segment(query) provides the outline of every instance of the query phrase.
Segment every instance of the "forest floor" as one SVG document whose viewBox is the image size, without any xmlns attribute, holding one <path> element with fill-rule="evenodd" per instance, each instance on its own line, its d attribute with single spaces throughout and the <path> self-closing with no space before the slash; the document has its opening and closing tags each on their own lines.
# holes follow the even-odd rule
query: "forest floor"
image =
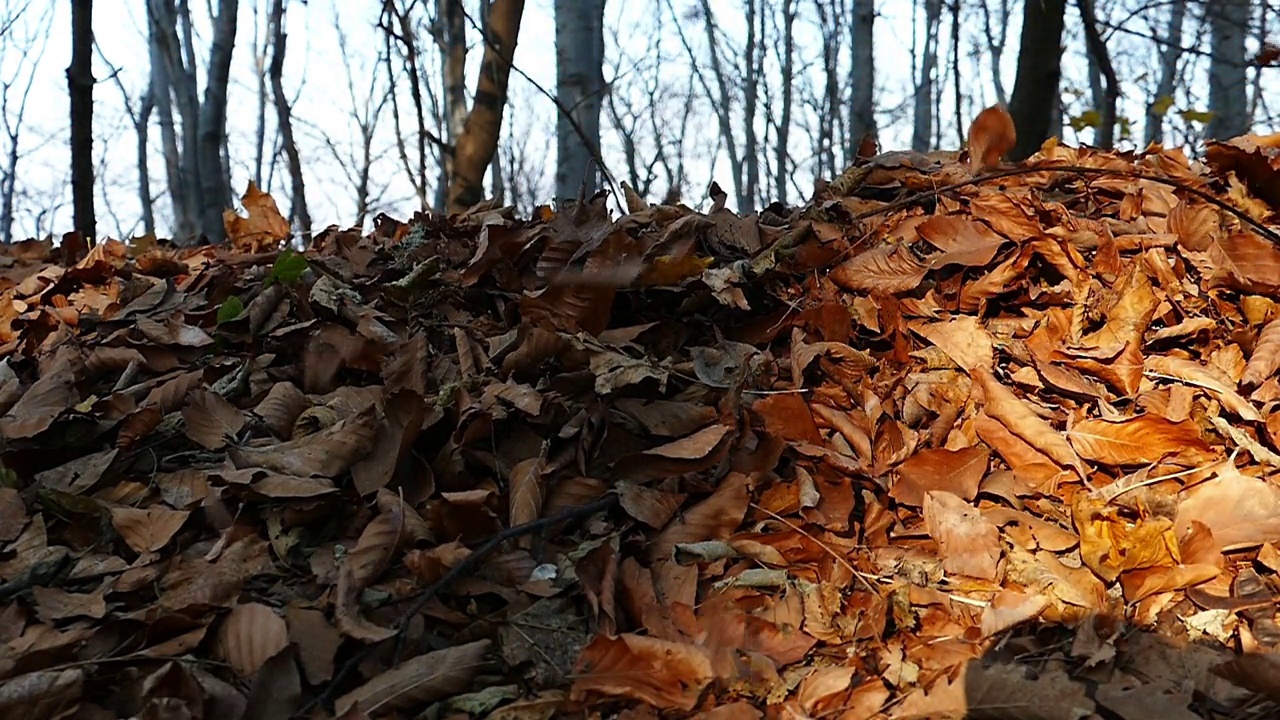
<svg viewBox="0 0 1280 720">
<path fill-rule="evenodd" d="M 275 251 L 289 230 L 271 198 L 250 189 L 225 246 L 177 249 L 160 242 L 104 242 L 86 251 L 34 242 L 4 248 L 0 337 L 0 717 L 45 718 L 662 718 L 1274 718 L 1280 698 L 1280 483 L 1280 239 L 1268 223 L 1280 204 L 1277 137 L 1210 144 L 1203 163 L 1166 150 L 1126 156 L 1049 144 L 1026 164 L 977 182 L 955 155 L 883 154 L 857 165 L 800 208 L 773 207 L 752 217 L 628 201 L 630 214 L 612 218 L 601 197 L 524 220 L 493 206 L 452 217 L 378 218 L 371 234 L 328 228 L 302 253 Z"/>
</svg>

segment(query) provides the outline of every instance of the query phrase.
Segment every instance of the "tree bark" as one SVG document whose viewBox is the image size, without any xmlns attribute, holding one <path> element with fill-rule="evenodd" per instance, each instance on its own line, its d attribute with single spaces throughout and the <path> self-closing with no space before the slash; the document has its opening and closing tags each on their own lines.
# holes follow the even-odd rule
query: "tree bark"
<svg viewBox="0 0 1280 720">
<path fill-rule="evenodd" d="M 282 75 L 286 46 L 286 34 L 284 30 L 284 0 L 272 0 L 269 25 L 272 29 L 272 56 L 269 73 L 277 116 L 277 123 L 288 164 L 292 191 L 292 216 L 297 221 L 300 234 L 305 244 L 310 239 L 311 221 L 306 200 L 305 187 L 300 158 L 292 128 L 291 109 L 284 91 Z"/>
<path fill-rule="evenodd" d="M 604 0 L 556 0 L 555 8 L 557 87 L 557 101 L 565 111 L 556 114 L 557 158 L 555 182 L 556 199 L 560 201 L 593 195 L 601 186 L 599 165 L 596 161 L 600 145 L 600 113 L 604 90 L 602 67 L 604 56 Z"/>
<path fill-rule="evenodd" d="M 226 239 L 222 217 L 223 211 L 231 206 L 231 194 L 227 168 L 223 164 L 222 149 L 226 128 L 227 90 L 237 25 L 238 0 L 219 0 L 217 16 L 215 20 L 208 67 L 208 77 L 199 114 L 199 140 L 198 147 L 202 201 L 202 229 L 211 242 L 218 243 Z"/>
<path fill-rule="evenodd" d="M 853 20 L 851 33 L 852 83 L 850 102 L 850 117 L 846 158 L 850 160 L 854 158 L 863 137 L 876 134 L 874 91 L 875 72 L 874 65 L 874 23 L 875 13 L 874 0 L 853 0 Z"/>
<path fill-rule="evenodd" d="M 465 13 L 461 0 L 439 0 L 437 24 L 441 27 L 435 39 L 441 53 L 444 90 L 443 98 L 447 133 L 446 142 L 452 145 L 461 133 L 467 116 L 465 74 L 467 51 Z M 451 152 L 445 152 L 442 170 L 443 177 L 447 179 L 452 171 L 453 158 Z"/>
<path fill-rule="evenodd" d="M 912 150 L 925 153 L 930 147 L 933 133 L 934 119 L 934 77 L 938 59 L 939 32 L 942 12 L 942 0 L 924 0 L 925 12 L 925 40 L 919 78 L 915 86 L 914 101 L 914 117 L 912 141 Z"/>
<path fill-rule="evenodd" d="M 1185 0 L 1172 0 L 1168 25 L 1160 52 L 1160 75 L 1154 95 L 1147 107 L 1144 132 L 1145 144 L 1150 144 L 1163 141 L 1164 132 L 1163 121 L 1165 113 L 1173 103 L 1173 97 L 1176 90 L 1177 66 L 1181 53 L 1181 45 L 1187 4 Z"/>
<path fill-rule="evenodd" d="M 469 112 L 462 131 L 455 144 L 454 167 L 447 194 L 447 207 L 450 212 L 460 212 L 482 200 L 484 175 L 497 148 L 506 100 L 509 77 L 525 0 L 491 0 L 484 53 L 472 108 Z"/>
<path fill-rule="evenodd" d="M 1104 149 L 1112 149 L 1114 145 L 1114 134 L 1119 93 L 1118 80 L 1105 43 L 1098 29 L 1092 0 L 1077 0 L 1077 5 L 1082 21 L 1089 56 L 1101 77 L 1102 85 L 1099 100 L 1099 125 L 1096 130 L 1094 142 L 1095 146 Z"/>
<path fill-rule="evenodd" d="M 980 0 L 979 5 L 983 17 L 984 31 L 988 41 L 992 79 L 998 103 L 1008 103 L 1007 97 L 1001 69 L 1003 54 L 1006 45 L 1010 13 L 1009 8 L 1009 0 L 1000 0 L 1000 14 L 996 24 L 999 30 L 993 29 L 990 9 L 987 4 L 989 0 Z M 955 0 L 958 4 L 961 0 Z"/>
<path fill-rule="evenodd" d="M 1025 3 L 1017 72 L 1009 108 L 1017 133 L 1017 142 L 1009 157 L 1012 161 L 1024 159 L 1035 153 L 1050 135 L 1054 107 L 1059 101 L 1059 91 L 1062 31 L 1064 26 L 1065 0 L 1033 0 Z"/>
<path fill-rule="evenodd" d="M 71 180 L 73 200 L 74 227 L 86 243 L 92 245 L 96 238 L 96 224 L 94 204 L 93 119 L 93 89 L 95 80 L 92 71 L 93 30 L 92 23 L 92 0 L 72 0 L 72 57 L 67 73 L 70 101 L 70 126 Z"/>
<path fill-rule="evenodd" d="M 781 9 L 782 15 L 782 93 L 775 158 L 775 177 L 774 200 L 785 205 L 787 201 L 787 181 L 789 177 L 789 148 L 792 117 L 794 70 L 794 25 L 797 13 L 794 0 L 783 0 Z"/>
<path fill-rule="evenodd" d="M 1249 0 L 1213 0 L 1205 9 L 1210 25 L 1211 44 L 1209 70 L 1209 110 L 1214 114 L 1207 127 L 1207 137 L 1225 140 L 1247 133 L 1249 124 L 1247 105 L 1247 86 L 1245 54 L 1245 41 L 1249 23 L 1251 4 Z"/>
</svg>

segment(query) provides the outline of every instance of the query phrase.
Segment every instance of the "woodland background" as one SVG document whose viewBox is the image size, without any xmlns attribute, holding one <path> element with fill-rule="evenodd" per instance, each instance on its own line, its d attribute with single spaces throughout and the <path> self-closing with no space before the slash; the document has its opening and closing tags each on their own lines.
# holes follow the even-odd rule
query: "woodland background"
<svg viewBox="0 0 1280 720">
<path fill-rule="evenodd" d="M 402 218 L 421 208 L 445 209 L 452 177 L 483 172 L 482 188 L 469 190 L 469 201 L 490 197 L 528 213 L 534 206 L 625 181 L 644 197 L 705 205 L 709 184 L 717 181 L 744 214 L 776 201 L 793 203 L 806 198 L 816 178 L 831 178 L 850 163 L 864 135 L 877 137 L 880 150 L 960 148 L 969 121 L 986 104 L 1009 102 L 1021 136 L 1012 158 L 1028 156 L 1048 135 L 1103 147 L 1140 148 L 1157 141 L 1195 155 L 1203 140 L 1275 129 L 1276 110 L 1267 102 L 1279 51 L 1269 41 L 1280 22 L 1275 3 L 1258 0 L 755 0 L 397 0 L 350 2 L 331 0 L 128 0 L 97 4 L 79 36 L 73 30 L 73 10 L 89 3 L 18 0 L 0 11 L 0 241 L 59 235 L 73 226 L 88 235 L 122 237 L 153 233 L 183 242 L 222 235 L 221 208 L 234 206 L 250 180 L 277 198 L 301 237 L 332 223 L 368 227 L 379 211 Z M 92 91 L 92 114 L 75 153 L 68 77 Z M 504 109 L 496 135 L 458 145 L 472 108 Z M 480 93 L 482 100 L 497 90 L 499 105 L 476 101 L 486 49 L 511 78 Z M 73 214 L 73 157 L 95 204 Z M 452 167 L 456 150 L 479 151 L 470 169 Z M 68 72 L 79 37 L 81 62 L 93 73 Z"/>
</svg>

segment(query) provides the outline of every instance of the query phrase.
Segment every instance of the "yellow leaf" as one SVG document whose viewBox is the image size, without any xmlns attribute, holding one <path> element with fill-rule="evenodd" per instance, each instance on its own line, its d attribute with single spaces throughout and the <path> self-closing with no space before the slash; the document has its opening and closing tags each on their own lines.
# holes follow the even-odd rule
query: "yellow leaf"
<svg viewBox="0 0 1280 720">
<path fill-rule="evenodd" d="M 1215 113 L 1211 111 L 1183 110 L 1178 113 L 1180 117 L 1189 122 L 1194 122 L 1203 124 L 1207 124 L 1215 117 Z"/>
</svg>

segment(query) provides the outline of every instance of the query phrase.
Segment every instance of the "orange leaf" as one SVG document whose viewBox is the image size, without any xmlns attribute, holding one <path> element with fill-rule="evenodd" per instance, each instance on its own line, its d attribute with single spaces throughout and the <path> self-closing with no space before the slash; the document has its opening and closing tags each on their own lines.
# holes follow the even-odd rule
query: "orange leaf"
<svg viewBox="0 0 1280 720">
<path fill-rule="evenodd" d="M 249 217 L 241 217 L 232 209 L 224 210 L 223 221 L 228 239 L 233 250 L 240 253 L 251 254 L 266 252 L 279 248 L 282 241 L 290 236 L 291 230 L 288 220 L 281 214 L 274 200 L 269 194 L 262 191 L 251 181 L 241 199 Z"/>
<path fill-rule="evenodd" d="M 1146 414 L 1122 420 L 1090 419 L 1075 424 L 1067 434 L 1071 444 L 1082 457 L 1108 465 L 1116 466 L 1152 464 L 1170 456 L 1182 455 L 1192 463 L 1200 462 L 1210 456 L 1210 448 L 1202 438 L 1196 424 L 1190 420 L 1176 423 L 1154 414 Z"/>
<path fill-rule="evenodd" d="M 706 649 L 690 644 L 667 641 L 628 633 L 614 638 L 599 634 L 583 649 L 575 668 L 575 678 L 571 691 L 571 699 L 578 701 L 587 699 L 591 693 L 637 700 L 662 709 L 692 710 L 702 690 L 714 676 L 711 661 Z"/>
<path fill-rule="evenodd" d="M 971 173 L 977 174 L 996 167 L 1007 152 L 1012 149 L 1016 143 L 1016 130 L 1012 117 L 1004 106 L 999 104 L 987 108 L 980 112 L 971 125 L 968 134 L 968 149 Z"/>
</svg>

